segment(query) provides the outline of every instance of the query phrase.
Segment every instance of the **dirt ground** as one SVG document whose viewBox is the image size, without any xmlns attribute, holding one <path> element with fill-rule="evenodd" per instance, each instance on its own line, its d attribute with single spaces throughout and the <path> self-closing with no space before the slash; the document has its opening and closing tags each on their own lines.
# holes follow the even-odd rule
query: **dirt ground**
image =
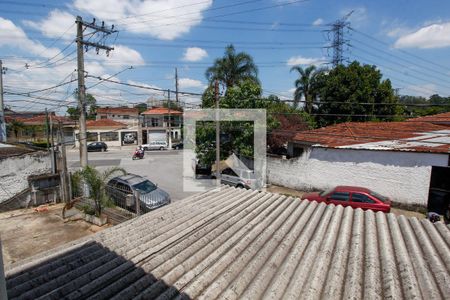
<svg viewBox="0 0 450 300">
<path fill-rule="evenodd" d="M 304 191 L 300 191 L 288 188 L 274 185 L 270 185 L 266 190 L 268 192 L 276 193 L 296 197 L 300 197 L 305 193 Z M 391 213 L 393 213 L 396 215 L 404 215 L 408 217 L 415 217 L 419 219 L 425 218 L 425 214 L 415 211 L 411 211 L 398 208 L 391 207 Z"/>
<path fill-rule="evenodd" d="M 105 228 L 96 226 L 81 220 L 64 222 L 61 216 L 63 204 L 51 205 L 39 212 L 34 208 L 17 210 L 3 213 L 0 213 L 0 237 L 2 242 L 3 258 L 5 267 L 15 262 L 32 256 L 36 254 L 56 247 L 63 244 L 94 233 Z"/>
</svg>

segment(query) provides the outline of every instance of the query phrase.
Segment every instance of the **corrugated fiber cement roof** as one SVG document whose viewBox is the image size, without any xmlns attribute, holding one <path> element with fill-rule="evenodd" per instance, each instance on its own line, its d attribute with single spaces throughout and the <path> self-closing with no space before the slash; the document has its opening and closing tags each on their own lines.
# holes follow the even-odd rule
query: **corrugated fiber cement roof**
<svg viewBox="0 0 450 300">
<path fill-rule="evenodd" d="M 257 299 L 261 298 L 280 299 L 379 299 L 383 298 L 402 299 L 448 299 L 450 292 L 450 228 L 442 224 L 433 224 L 426 220 L 373 212 L 303 201 L 275 194 L 222 187 L 174 203 L 145 215 L 57 249 L 35 257 L 7 272 L 7 288 L 10 299 L 139 299 L 236 298 Z"/>
</svg>

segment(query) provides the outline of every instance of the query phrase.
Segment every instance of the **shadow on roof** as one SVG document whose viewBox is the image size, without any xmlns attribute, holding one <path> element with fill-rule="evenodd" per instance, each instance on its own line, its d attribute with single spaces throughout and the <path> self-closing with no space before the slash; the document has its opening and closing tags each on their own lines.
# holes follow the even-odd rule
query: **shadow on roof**
<svg viewBox="0 0 450 300">
<path fill-rule="evenodd" d="M 154 299 L 160 296 L 164 296 L 168 298 L 177 297 L 184 299 L 191 299 L 188 295 L 181 293 L 175 287 L 167 285 L 163 280 L 157 278 L 140 267 L 138 262 L 133 262 L 96 242 L 89 242 L 75 249 L 45 260 L 35 265 L 7 277 L 7 285 L 8 299 L 35 299 L 39 298 L 48 299 L 112 299 L 129 299 L 133 298 Z"/>
</svg>

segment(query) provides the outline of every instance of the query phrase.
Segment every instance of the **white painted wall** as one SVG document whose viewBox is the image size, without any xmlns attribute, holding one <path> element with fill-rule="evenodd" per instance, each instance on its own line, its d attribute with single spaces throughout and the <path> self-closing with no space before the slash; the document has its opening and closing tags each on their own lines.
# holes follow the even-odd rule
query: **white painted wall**
<svg viewBox="0 0 450 300">
<path fill-rule="evenodd" d="M 35 153 L 25 154 L 20 156 L 10 157 L 0 160 L 0 182 L 1 186 L 0 191 L 0 203 L 10 198 L 28 187 L 27 177 L 31 175 L 37 175 L 51 172 L 51 165 L 50 154 L 46 152 L 33 152 Z"/>
<path fill-rule="evenodd" d="M 389 197 L 394 201 L 406 204 L 412 204 L 427 205 L 428 193 L 431 171 L 431 166 L 447 166 L 449 156 L 445 154 L 433 154 L 429 153 L 382 151 L 342 149 L 310 148 L 305 151 L 301 157 L 290 159 L 284 159 L 268 157 L 267 162 L 268 183 L 274 184 L 301 190 L 324 189 L 338 185 L 349 185 L 366 187 Z"/>
</svg>

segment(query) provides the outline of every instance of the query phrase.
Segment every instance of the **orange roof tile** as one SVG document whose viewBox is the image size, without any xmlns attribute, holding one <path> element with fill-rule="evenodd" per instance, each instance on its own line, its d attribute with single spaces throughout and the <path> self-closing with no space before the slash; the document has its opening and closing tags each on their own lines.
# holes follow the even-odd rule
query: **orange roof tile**
<svg viewBox="0 0 450 300">
<path fill-rule="evenodd" d="M 18 117 L 14 118 L 10 116 L 6 117 L 6 122 L 11 122 L 12 120 L 16 120 L 23 123 L 25 125 L 42 125 L 46 123 L 46 116 L 44 115 L 39 115 L 34 117 L 26 118 L 22 118 Z M 51 118 L 52 122 L 54 123 L 61 122 L 64 124 L 75 124 L 76 122 L 68 117 L 52 115 L 48 117 Z"/>
<path fill-rule="evenodd" d="M 86 126 L 89 127 L 107 127 L 122 128 L 126 128 L 127 126 L 126 124 L 109 119 L 100 119 L 98 120 L 91 120 L 86 122 Z"/>
<path fill-rule="evenodd" d="M 433 124 L 426 122 L 347 122 L 312 130 L 299 132 L 295 134 L 293 141 L 319 146 L 334 148 L 352 148 L 376 150 L 397 150 L 427 152 L 450 153 L 450 131 L 447 127 Z"/>
<path fill-rule="evenodd" d="M 138 115 L 139 111 L 137 108 L 121 107 L 100 107 L 96 109 L 97 114 L 105 114 L 110 113 L 121 114 Z"/>
<path fill-rule="evenodd" d="M 447 112 L 443 113 L 420 117 L 409 119 L 406 121 L 410 122 L 414 122 L 418 121 L 423 122 L 429 122 L 434 124 L 446 126 L 450 126 L 450 112 Z"/>
<path fill-rule="evenodd" d="M 145 115 L 168 115 L 169 113 L 169 109 L 167 108 L 161 107 L 158 107 L 147 110 L 141 114 Z M 171 115 L 181 115 L 184 113 L 182 112 L 177 110 L 171 109 L 170 112 Z"/>
</svg>

